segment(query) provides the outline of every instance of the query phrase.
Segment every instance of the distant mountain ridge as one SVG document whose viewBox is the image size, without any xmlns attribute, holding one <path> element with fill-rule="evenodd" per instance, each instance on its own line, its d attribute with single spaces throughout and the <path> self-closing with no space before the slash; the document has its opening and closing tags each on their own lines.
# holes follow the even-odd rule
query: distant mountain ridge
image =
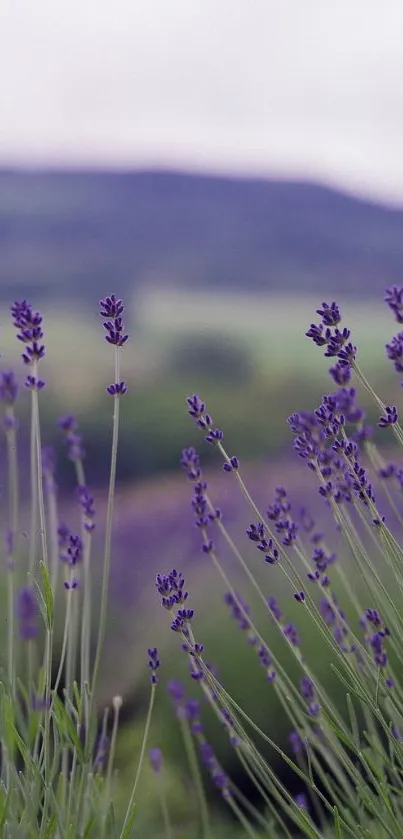
<svg viewBox="0 0 403 839">
<path fill-rule="evenodd" d="M 303 292 L 316 293 L 320 298 L 338 291 L 344 295 L 380 295 L 388 283 L 403 281 L 403 210 L 388 208 L 312 183 L 209 176 L 163 171 L 138 172 L 0 171 L 0 301 L 29 294 L 38 304 L 44 299 L 80 298 L 85 303 L 114 289 L 126 297 L 148 285 L 168 285 L 199 289 Z"/>
</svg>

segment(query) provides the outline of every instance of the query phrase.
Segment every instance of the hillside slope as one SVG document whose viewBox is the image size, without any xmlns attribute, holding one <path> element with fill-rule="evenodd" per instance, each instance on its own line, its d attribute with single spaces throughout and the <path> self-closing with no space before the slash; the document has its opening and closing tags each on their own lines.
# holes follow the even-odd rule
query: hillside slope
<svg viewBox="0 0 403 839">
<path fill-rule="evenodd" d="M 8 302 L 11 297 L 32 294 L 39 303 L 42 296 L 53 299 L 76 296 L 84 302 L 116 288 L 126 296 L 143 286 L 166 284 L 191 288 L 249 289 L 261 292 L 294 290 L 314 292 L 323 297 L 330 293 L 379 295 L 387 283 L 403 279 L 403 211 L 379 206 L 312 183 L 238 179 L 165 172 L 0 172 L 0 299 Z"/>
</svg>

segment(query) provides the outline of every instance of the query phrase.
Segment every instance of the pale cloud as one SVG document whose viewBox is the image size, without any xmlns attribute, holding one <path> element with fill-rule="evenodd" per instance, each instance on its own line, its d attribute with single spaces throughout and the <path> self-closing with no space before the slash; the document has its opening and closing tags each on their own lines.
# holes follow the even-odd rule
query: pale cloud
<svg viewBox="0 0 403 839">
<path fill-rule="evenodd" d="M 181 165 L 195 168 L 321 178 L 403 201 L 403 48 L 403 2 L 396 0 L 169 0 L 2 0 L 0 7 L 0 163 L 49 163 L 127 165 Z"/>
</svg>

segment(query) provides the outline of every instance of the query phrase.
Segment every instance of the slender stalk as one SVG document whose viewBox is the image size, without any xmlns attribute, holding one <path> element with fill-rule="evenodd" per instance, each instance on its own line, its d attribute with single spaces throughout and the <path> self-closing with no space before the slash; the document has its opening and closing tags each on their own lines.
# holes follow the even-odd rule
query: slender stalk
<svg viewBox="0 0 403 839">
<path fill-rule="evenodd" d="M 81 692 L 84 697 L 84 722 L 87 728 L 89 711 L 86 685 L 87 687 L 90 682 L 90 655 L 91 633 L 91 588 L 90 565 L 92 542 L 92 534 L 86 531 L 83 524 L 83 605 L 81 623 L 80 662 L 80 682 Z"/>
<path fill-rule="evenodd" d="M 6 411 L 5 423 L 6 429 L 8 472 L 9 517 L 10 525 L 10 542 L 7 559 L 8 583 L 8 676 L 14 698 L 16 687 L 15 680 L 15 665 L 14 613 L 15 563 L 18 547 L 19 495 L 16 420 L 13 406 L 9 406 Z"/>
<path fill-rule="evenodd" d="M 210 839 L 211 835 L 211 829 L 208 808 L 198 761 L 197 756 L 187 720 L 180 715 L 179 720 L 186 753 L 189 764 L 194 781 L 199 802 L 202 830 L 204 839 Z"/>
<path fill-rule="evenodd" d="M 167 799 L 163 782 L 163 778 L 157 777 L 157 785 L 164 825 L 165 833 L 165 839 L 174 839 L 174 836 L 169 814 Z"/>
<path fill-rule="evenodd" d="M 65 664 L 66 654 L 68 642 L 71 613 L 71 600 L 75 593 L 72 589 L 67 590 L 67 602 L 62 647 L 60 655 L 59 666 L 56 678 L 53 687 L 53 695 L 57 694 Z"/>
<path fill-rule="evenodd" d="M 129 802 L 120 835 L 120 839 L 124 836 L 125 829 L 132 815 L 135 804 L 135 800 L 138 784 L 142 770 L 151 722 L 155 698 L 155 693 L 156 685 L 152 683 L 149 705 L 144 730 L 137 770 Z"/>
<path fill-rule="evenodd" d="M 114 395 L 113 430 L 107 507 L 106 518 L 106 527 L 104 551 L 101 599 L 97 642 L 92 677 L 91 695 L 93 701 L 96 689 L 101 657 L 106 631 L 107 609 L 111 555 L 112 536 L 114 505 L 119 430 L 120 396 Z M 119 348 L 115 346 L 115 382 L 120 382 Z"/>
<path fill-rule="evenodd" d="M 112 799 L 112 775 L 115 756 L 120 710 L 122 703 L 122 698 L 119 696 L 114 697 L 112 704 L 114 712 L 110 746 L 109 750 L 105 786 L 105 803 L 103 820 L 102 838 L 106 835 L 107 820 L 110 803 Z"/>
</svg>

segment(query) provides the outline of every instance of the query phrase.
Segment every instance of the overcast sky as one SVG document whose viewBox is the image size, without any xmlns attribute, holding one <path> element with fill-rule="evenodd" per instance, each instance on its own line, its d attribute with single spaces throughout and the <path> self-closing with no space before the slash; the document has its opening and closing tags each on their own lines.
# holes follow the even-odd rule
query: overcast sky
<svg viewBox="0 0 403 839">
<path fill-rule="evenodd" d="M 403 203 L 403 0 L 173 0 L 0 0 L 0 164 L 53 164 L 133 166 L 163 165 L 241 173 L 312 177 Z"/>
</svg>

